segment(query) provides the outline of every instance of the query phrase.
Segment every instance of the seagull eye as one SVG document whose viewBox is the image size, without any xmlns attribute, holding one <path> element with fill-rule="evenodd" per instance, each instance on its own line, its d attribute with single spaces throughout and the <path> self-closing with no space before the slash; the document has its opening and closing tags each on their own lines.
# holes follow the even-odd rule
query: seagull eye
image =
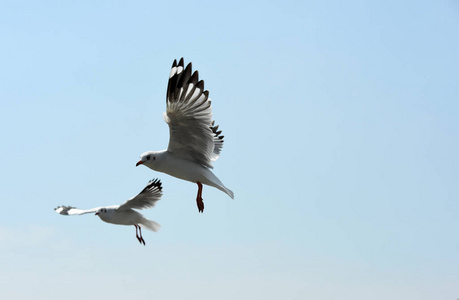
<svg viewBox="0 0 459 300">
<path fill-rule="evenodd" d="M 149 155 L 146 157 L 148 161 L 149 159 L 150 161 L 150 155 Z"/>
</svg>

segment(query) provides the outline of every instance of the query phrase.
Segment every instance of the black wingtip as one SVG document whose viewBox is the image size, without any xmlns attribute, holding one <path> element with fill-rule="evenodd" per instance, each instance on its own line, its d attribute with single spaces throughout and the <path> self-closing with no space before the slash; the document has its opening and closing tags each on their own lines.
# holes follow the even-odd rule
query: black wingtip
<svg viewBox="0 0 459 300">
<path fill-rule="evenodd" d="M 188 69 L 189 68 L 191 72 L 192 68 L 192 64 L 190 61 L 186 67 Z"/>
<path fill-rule="evenodd" d="M 202 92 L 204 89 L 204 82 L 205 81 L 201 80 L 197 83 L 196 87 L 200 89 Z"/>
<path fill-rule="evenodd" d="M 212 124 L 212 126 L 210 127 L 214 135 L 214 139 L 217 139 L 221 141 L 222 143 L 223 141 L 224 136 L 222 134 L 221 136 L 222 130 L 217 130 L 219 129 L 219 125 L 215 125 L 214 127 L 215 121 L 213 121 Z"/>
<path fill-rule="evenodd" d="M 148 186 L 149 187 L 155 186 L 156 187 L 161 191 L 162 189 L 162 184 L 160 180 L 161 179 L 156 178 L 151 180 L 150 179 Z"/>
<path fill-rule="evenodd" d="M 63 206 L 59 206 L 54 209 L 56 211 L 61 208 L 62 209 L 59 213 L 59 214 L 64 215 L 68 215 L 68 211 L 71 209 L 72 209 L 76 208 L 72 206 L 68 206 L 62 205 Z"/>
<path fill-rule="evenodd" d="M 187 89 L 186 88 L 186 87 L 188 83 L 191 76 L 192 70 L 192 68 L 191 63 L 187 65 L 187 66 L 182 73 L 179 79 L 176 84 L 176 88 L 180 89 L 181 88 Z M 179 98 L 179 101 L 183 101 L 185 97 L 186 93 L 182 93 L 182 96 L 180 100 Z"/>
<path fill-rule="evenodd" d="M 196 85 L 199 80 L 199 76 L 198 71 L 195 71 L 192 75 L 188 81 L 188 83 L 193 83 L 191 84 Z"/>
<path fill-rule="evenodd" d="M 179 62 L 171 71 L 167 87 L 166 101 L 179 103 L 180 102 L 187 102 L 191 101 L 189 105 L 193 105 L 204 93 L 204 100 L 199 103 L 200 106 L 204 104 L 208 106 L 211 104 L 207 100 L 209 95 L 209 91 L 204 91 L 204 81 L 199 79 L 199 73 L 197 70 L 193 72 L 192 69 L 192 64 L 191 62 L 187 64 L 186 68 L 183 67 L 184 63 L 183 56 Z M 182 89 L 187 92 L 181 92 Z"/>
<path fill-rule="evenodd" d="M 175 58 L 174 60 L 171 68 L 173 68 L 177 66 L 177 61 Z"/>
</svg>

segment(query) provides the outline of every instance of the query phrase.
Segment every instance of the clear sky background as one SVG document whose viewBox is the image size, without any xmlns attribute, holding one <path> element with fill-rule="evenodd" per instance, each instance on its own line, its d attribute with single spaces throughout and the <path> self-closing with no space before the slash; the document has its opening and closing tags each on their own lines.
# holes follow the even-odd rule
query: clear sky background
<svg viewBox="0 0 459 300">
<path fill-rule="evenodd" d="M 5 299 L 351 299 L 459 299 L 459 37 L 459 5 L 457 1 L 235 1 L 0 1 L 0 138 L 0 298 Z M 215 188 L 204 187 L 205 213 L 199 214 L 195 203 L 197 186 L 135 164 L 143 151 L 167 148 L 169 128 L 162 118 L 171 63 L 182 56 L 198 70 L 213 101 L 214 118 L 225 134 L 225 145 L 214 171 L 235 194 L 235 201 Z M 122 203 L 139 192 L 150 179 L 158 177 L 164 182 L 164 196 L 157 206 L 142 213 L 163 225 L 158 234 L 144 230 L 145 247 L 136 242 L 134 226 L 109 225 L 93 215 L 63 217 L 52 210 L 62 204 L 85 208 Z"/>
</svg>

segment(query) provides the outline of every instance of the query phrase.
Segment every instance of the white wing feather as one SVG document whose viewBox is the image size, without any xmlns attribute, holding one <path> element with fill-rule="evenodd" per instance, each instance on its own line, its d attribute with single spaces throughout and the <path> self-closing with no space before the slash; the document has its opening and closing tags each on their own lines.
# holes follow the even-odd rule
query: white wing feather
<svg viewBox="0 0 459 300">
<path fill-rule="evenodd" d="M 55 209 L 56 213 L 63 215 L 80 215 L 90 213 L 94 213 L 98 211 L 101 207 L 94 208 L 86 210 L 84 210 L 69 206 L 60 206 L 56 208 Z"/>
<path fill-rule="evenodd" d="M 212 168 L 212 162 L 218 158 L 223 145 L 223 137 L 212 119 L 212 111 L 211 100 L 208 96 L 209 92 L 204 90 L 204 80 L 199 81 L 199 76 L 196 70 L 192 75 L 192 68 L 190 62 L 185 69 L 183 63 L 183 57 L 178 64 L 175 59 L 172 67 L 168 84 L 167 95 L 167 106 L 164 118 L 170 129 L 170 139 L 168 147 L 168 151 L 179 157 L 196 162 L 208 168 Z"/>
</svg>

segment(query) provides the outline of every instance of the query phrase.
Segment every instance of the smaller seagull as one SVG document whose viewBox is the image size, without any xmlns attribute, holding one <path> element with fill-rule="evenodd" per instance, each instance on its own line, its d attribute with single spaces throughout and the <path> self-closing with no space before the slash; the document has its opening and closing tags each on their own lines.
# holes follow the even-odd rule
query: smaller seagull
<svg viewBox="0 0 459 300">
<path fill-rule="evenodd" d="M 86 210 L 82 210 L 71 206 L 60 206 L 55 209 L 56 213 L 63 215 L 80 215 L 90 213 L 94 213 L 103 221 L 109 223 L 121 225 L 133 225 L 136 229 L 136 236 L 139 242 L 140 243 L 146 245 L 141 232 L 141 227 L 157 232 L 160 228 L 160 224 L 146 218 L 134 209 L 142 209 L 154 207 L 157 201 L 159 201 L 162 195 L 162 189 L 161 182 L 159 179 L 150 180 L 146 187 L 137 195 L 131 198 L 121 205 L 115 205 L 103 207 L 99 207 Z"/>
</svg>

